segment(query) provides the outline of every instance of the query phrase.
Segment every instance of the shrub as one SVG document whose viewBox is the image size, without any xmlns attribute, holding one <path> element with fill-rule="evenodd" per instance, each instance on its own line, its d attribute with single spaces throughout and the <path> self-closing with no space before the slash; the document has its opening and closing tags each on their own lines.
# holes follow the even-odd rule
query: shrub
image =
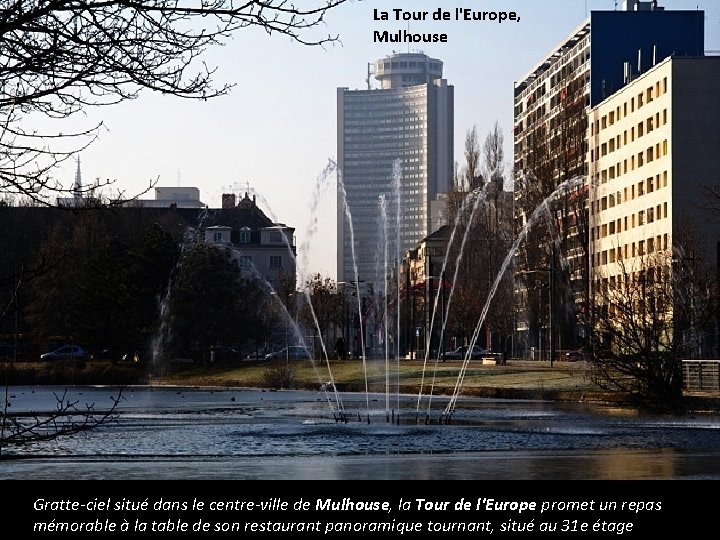
<svg viewBox="0 0 720 540">
<path fill-rule="evenodd" d="M 296 376 L 296 368 L 285 360 L 277 360 L 267 367 L 263 374 L 263 386 L 268 388 L 281 389 L 289 389 L 294 387 Z"/>
</svg>

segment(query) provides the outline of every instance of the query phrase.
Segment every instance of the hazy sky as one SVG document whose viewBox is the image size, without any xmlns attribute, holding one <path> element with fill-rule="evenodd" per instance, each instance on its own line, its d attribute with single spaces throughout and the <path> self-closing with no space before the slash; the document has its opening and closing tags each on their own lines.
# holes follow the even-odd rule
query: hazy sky
<svg viewBox="0 0 720 540">
<path fill-rule="evenodd" d="M 374 43 L 373 30 L 406 30 L 409 23 L 394 20 L 394 9 L 433 12 L 439 8 L 454 13 L 458 7 L 481 11 L 517 12 L 520 22 L 440 21 L 410 22 L 411 32 L 446 33 L 449 42 L 410 46 L 444 62 L 444 76 L 455 88 L 455 159 L 461 162 L 465 133 L 475 125 L 482 140 L 497 120 L 505 137 L 506 174 L 512 167 L 512 135 L 513 85 L 535 67 L 536 63 L 583 22 L 591 10 L 619 10 L 622 0 L 355 0 L 328 13 L 322 32 L 340 36 L 340 43 L 322 48 L 301 46 L 282 36 L 251 29 L 240 32 L 225 47 L 210 51 L 205 59 L 218 67 L 217 81 L 237 83 L 229 95 L 205 102 L 196 102 L 146 93 L 133 102 L 89 111 L 83 122 L 103 120 L 107 128 L 98 140 L 81 154 L 83 180 L 87 185 L 96 178 L 116 180 L 116 187 L 132 193 L 145 189 L 152 179 L 162 186 L 198 186 L 204 203 L 219 208 L 223 192 L 243 193 L 250 186 L 263 210 L 272 218 L 295 227 L 300 275 L 320 272 L 335 279 L 335 174 L 323 178 L 323 171 L 336 157 L 336 88 L 365 89 L 368 64 L 395 51 L 406 52 L 408 45 Z M 660 0 L 665 9 L 705 10 L 705 50 L 720 50 L 720 3 L 716 0 Z M 58 173 L 71 186 L 74 179 L 74 165 L 70 163 Z M 374 21 L 374 10 L 390 11 L 391 21 Z"/>
</svg>

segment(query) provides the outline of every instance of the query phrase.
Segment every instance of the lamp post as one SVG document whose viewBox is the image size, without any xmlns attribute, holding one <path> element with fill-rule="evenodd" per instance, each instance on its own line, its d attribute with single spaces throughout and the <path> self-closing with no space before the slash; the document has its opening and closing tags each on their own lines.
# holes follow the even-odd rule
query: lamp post
<svg viewBox="0 0 720 540">
<path fill-rule="evenodd" d="M 542 336 L 541 307 L 541 292 L 543 288 L 548 288 L 548 326 L 549 328 L 548 345 L 550 360 L 550 367 L 554 366 L 554 358 L 556 353 L 555 346 L 554 309 L 554 295 L 555 297 L 554 283 L 555 265 L 554 267 L 555 253 L 555 244 L 553 243 L 552 247 L 551 264 L 549 269 L 542 269 L 530 270 L 518 272 L 518 275 L 527 275 L 539 273 L 547 274 L 548 278 L 548 283 L 542 283 L 540 279 L 536 279 L 535 287 L 538 292 L 538 311 L 537 315 L 538 321 L 538 333 L 540 356 L 542 359 Z"/>
</svg>

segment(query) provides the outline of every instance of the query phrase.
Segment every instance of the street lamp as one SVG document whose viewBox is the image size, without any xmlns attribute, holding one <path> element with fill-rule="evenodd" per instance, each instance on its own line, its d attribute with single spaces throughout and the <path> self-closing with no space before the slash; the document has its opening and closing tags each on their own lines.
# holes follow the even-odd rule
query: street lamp
<svg viewBox="0 0 720 540">
<path fill-rule="evenodd" d="M 519 275 L 527 275 L 541 273 L 547 274 L 549 282 L 545 283 L 536 278 L 535 288 L 538 292 L 538 311 L 537 315 L 538 321 L 538 330 L 539 350 L 540 357 L 542 360 L 542 339 L 541 302 L 542 289 L 548 288 L 549 301 L 548 302 L 548 318 L 549 334 L 548 339 L 549 343 L 550 367 L 554 366 L 554 359 L 556 352 L 555 348 L 554 307 L 554 298 L 555 294 L 554 287 L 554 243 L 553 246 L 553 255 L 551 259 L 551 267 L 548 269 L 540 269 L 523 271 L 516 273 Z"/>
<path fill-rule="evenodd" d="M 348 288 L 351 292 L 351 297 L 357 298 L 357 305 L 358 313 L 353 319 L 357 316 L 357 331 L 361 333 L 358 340 L 357 332 L 355 336 L 355 353 L 364 354 L 364 340 L 362 332 L 362 312 L 361 307 L 360 284 L 365 282 L 359 279 L 352 281 L 338 281 L 337 285 L 342 288 L 343 293 L 344 315 L 344 330 L 346 351 L 349 352 L 352 350 L 350 335 L 351 321 L 350 313 L 351 313 L 347 294 Z"/>
</svg>

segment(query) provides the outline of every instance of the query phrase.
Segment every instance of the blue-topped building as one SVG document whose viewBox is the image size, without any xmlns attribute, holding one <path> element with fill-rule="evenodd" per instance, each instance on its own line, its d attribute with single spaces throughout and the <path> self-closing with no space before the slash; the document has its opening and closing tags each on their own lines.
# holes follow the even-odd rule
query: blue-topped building
<svg viewBox="0 0 720 540">
<path fill-rule="evenodd" d="M 514 222 L 517 232 L 523 229 L 540 203 L 561 185 L 567 185 L 552 211 L 554 218 L 531 230 L 516 255 L 516 317 L 520 340 L 525 336 L 527 348 L 546 343 L 551 332 L 547 320 L 556 321 L 557 348 L 574 348 L 583 332 L 578 322 L 588 303 L 588 224 L 586 203 L 588 190 L 588 112 L 667 57 L 700 57 L 704 55 L 704 10 L 666 10 L 654 1 L 624 0 L 619 10 L 595 11 L 557 46 L 546 54 L 514 87 Z M 553 301 L 542 303 L 531 289 L 540 285 L 549 286 L 549 269 L 553 264 L 564 276 L 555 276 L 554 283 L 563 283 L 564 289 L 555 291 Z M 563 307 L 550 317 L 548 303 Z M 552 251 L 551 242 L 559 249 Z M 560 329 L 569 329 L 564 335 Z"/>
</svg>

